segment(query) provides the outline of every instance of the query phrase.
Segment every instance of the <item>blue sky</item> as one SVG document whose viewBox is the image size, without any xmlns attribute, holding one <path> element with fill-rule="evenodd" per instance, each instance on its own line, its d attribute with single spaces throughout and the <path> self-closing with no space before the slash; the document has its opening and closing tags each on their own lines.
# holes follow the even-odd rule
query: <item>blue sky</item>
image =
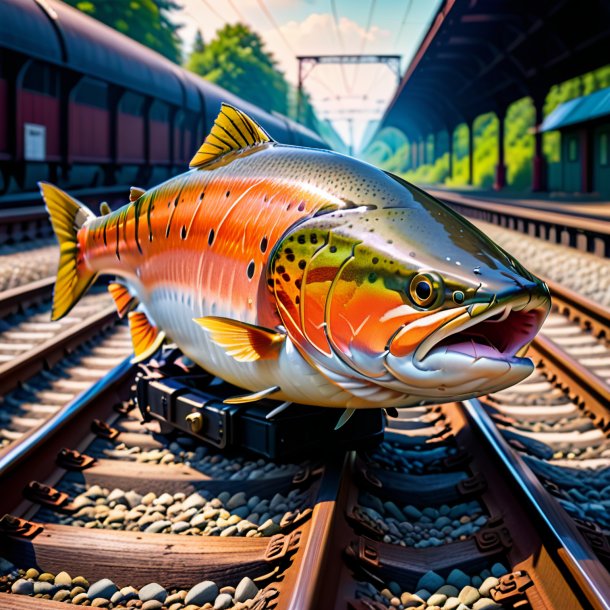
<svg viewBox="0 0 610 610">
<path fill-rule="evenodd" d="M 244 21 L 261 35 L 290 82 L 297 83 L 297 64 L 295 54 L 313 54 L 366 53 L 403 55 L 402 68 L 403 72 L 413 56 L 442 0 L 181 0 L 183 10 L 178 20 L 184 23 L 181 33 L 188 47 L 191 43 L 198 28 L 206 40 L 212 39 L 216 30 L 228 22 Z M 351 138 L 348 119 L 352 119 L 354 141 L 356 148 L 369 121 L 380 117 L 395 91 L 396 79 L 385 65 L 365 66 L 317 66 L 306 80 L 305 88 L 310 94 L 319 116 L 330 120 L 346 141 Z M 268 9 L 271 19 L 265 14 L 264 7 Z"/>
</svg>

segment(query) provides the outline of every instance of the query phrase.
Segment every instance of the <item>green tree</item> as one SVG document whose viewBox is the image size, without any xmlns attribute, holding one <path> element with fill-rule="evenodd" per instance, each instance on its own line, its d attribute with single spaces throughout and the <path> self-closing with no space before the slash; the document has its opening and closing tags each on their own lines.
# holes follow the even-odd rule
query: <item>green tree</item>
<svg viewBox="0 0 610 610">
<path fill-rule="evenodd" d="M 181 6 L 173 0 L 64 0 L 69 4 L 100 21 L 126 35 L 160 53 L 175 63 L 181 63 L 181 42 L 177 31 L 181 26 L 175 24 L 171 21 L 170 14 Z"/>
<path fill-rule="evenodd" d="M 239 23 L 233 25 L 227 24 L 216 33 L 216 37 L 203 47 L 203 51 L 195 48 L 187 62 L 188 69 L 221 86 L 248 101 L 268 111 L 276 111 L 285 115 L 289 115 L 288 93 L 289 87 L 282 72 L 277 68 L 277 64 L 271 53 L 266 51 L 261 37 L 247 26 Z"/>
<path fill-rule="evenodd" d="M 193 46 L 193 53 L 203 53 L 205 49 L 205 43 L 202 34 L 200 30 L 198 30 L 196 34 Z"/>
</svg>

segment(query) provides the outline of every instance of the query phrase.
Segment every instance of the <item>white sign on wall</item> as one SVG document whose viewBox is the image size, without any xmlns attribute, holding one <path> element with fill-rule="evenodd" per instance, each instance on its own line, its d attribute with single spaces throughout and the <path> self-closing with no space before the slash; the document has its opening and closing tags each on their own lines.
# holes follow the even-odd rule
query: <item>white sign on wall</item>
<svg viewBox="0 0 610 610">
<path fill-rule="evenodd" d="M 28 161 L 44 161 L 46 158 L 46 126 L 37 124 L 26 123 L 24 125 L 24 158 Z"/>
</svg>

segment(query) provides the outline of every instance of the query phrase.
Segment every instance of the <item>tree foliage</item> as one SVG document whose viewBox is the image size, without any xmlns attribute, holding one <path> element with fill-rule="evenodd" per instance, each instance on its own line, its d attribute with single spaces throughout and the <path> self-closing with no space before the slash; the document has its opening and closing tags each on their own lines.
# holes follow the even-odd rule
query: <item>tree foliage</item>
<svg viewBox="0 0 610 610">
<path fill-rule="evenodd" d="M 170 18 L 172 11 L 179 9 L 180 5 L 173 0 L 64 0 L 69 4 L 120 32 L 160 53 L 175 63 L 181 63 L 181 43 L 178 33 L 179 25 L 175 25 Z"/>
<path fill-rule="evenodd" d="M 197 44 L 187 62 L 187 67 L 194 72 L 268 111 L 276 111 L 285 115 L 289 114 L 288 92 L 289 87 L 272 54 L 265 50 L 264 43 L 260 36 L 245 25 L 238 23 L 233 25 L 228 24 L 218 31 L 215 38 L 204 45 L 202 51 Z"/>
</svg>

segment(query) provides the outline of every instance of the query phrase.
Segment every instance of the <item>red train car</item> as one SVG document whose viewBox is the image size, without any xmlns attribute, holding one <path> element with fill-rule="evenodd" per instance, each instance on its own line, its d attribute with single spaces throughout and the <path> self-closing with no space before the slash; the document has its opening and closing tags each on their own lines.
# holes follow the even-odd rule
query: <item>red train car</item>
<svg viewBox="0 0 610 610">
<path fill-rule="evenodd" d="M 67 188 L 121 184 L 145 185 L 158 182 L 184 169 L 213 122 L 221 101 L 228 101 L 250 112 L 278 141 L 325 148 L 329 147 L 316 134 L 285 118 L 271 115 L 172 63 L 151 50 L 56 0 L 3 0 L 0 4 L 0 194 L 34 189 L 38 179 L 51 180 Z"/>
</svg>

